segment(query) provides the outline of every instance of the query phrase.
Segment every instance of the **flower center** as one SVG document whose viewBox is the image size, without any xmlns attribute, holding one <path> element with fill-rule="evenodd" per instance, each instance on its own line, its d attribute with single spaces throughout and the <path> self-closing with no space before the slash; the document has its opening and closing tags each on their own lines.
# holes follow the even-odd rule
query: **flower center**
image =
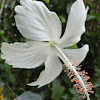
<svg viewBox="0 0 100 100">
<path fill-rule="evenodd" d="M 58 44 L 54 41 L 50 43 L 50 46 L 53 47 L 55 47 L 53 46 Z"/>
</svg>

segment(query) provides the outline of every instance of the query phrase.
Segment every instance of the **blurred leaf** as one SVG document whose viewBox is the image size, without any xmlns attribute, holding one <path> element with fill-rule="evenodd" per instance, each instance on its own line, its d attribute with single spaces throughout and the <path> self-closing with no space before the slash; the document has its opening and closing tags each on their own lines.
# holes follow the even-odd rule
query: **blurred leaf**
<svg viewBox="0 0 100 100">
<path fill-rule="evenodd" d="M 77 45 L 76 44 L 65 48 L 66 49 L 78 49 Z"/>
<path fill-rule="evenodd" d="M 2 100 L 9 100 L 7 98 L 3 98 Z"/>
<path fill-rule="evenodd" d="M 27 70 L 27 76 L 30 77 L 32 73 L 31 74 L 31 70 Z"/>
<path fill-rule="evenodd" d="M 2 38 L 4 42 L 8 42 L 9 41 L 7 37 L 2 37 Z"/>
<path fill-rule="evenodd" d="M 8 65 L 7 67 L 7 64 L 0 64 L 0 69 L 2 70 L 7 69 Z"/>
<path fill-rule="evenodd" d="M 10 29 L 9 20 L 5 19 L 4 21 L 3 19 L 4 26 L 5 31 L 6 30 Z"/>
<path fill-rule="evenodd" d="M 0 87 L 3 87 L 5 84 L 1 79 L 0 82 Z"/>
<path fill-rule="evenodd" d="M 100 13 L 91 13 L 94 15 L 100 18 Z"/>
<path fill-rule="evenodd" d="M 64 89 L 63 85 L 62 87 L 60 81 L 58 78 L 56 79 L 52 82 L 52 93 L 53 91 L 52 95 L 52 99 L 55 100 L 61 100 L 61 96 L 63 95 L 65 87 Z"/>
<path fill-rule="evenodd" d="M 99 21 L 100 21 L 100 13 L 91 13 L 93 14 L 88 14 L 87 19 L 87 21 L 95 19 Z"/>
<path fill-rule="evenodd" d="M 72 84 L 68 76 L 66 75 L 69 73 L 65 72 L 67 73 L 64 72 L 61 74 L 61 78 L 65 83 L 68 88 L 68 86 L 71 87 L 72 85 Z M 65 69 L 65 68 L 64 67 L 64 69 Z"/>
<path fill-rule="evenodd" d="M 49 100 L 51 97 L 51 89 L 49 87 L 44 89 L 41 91 L 41 94 L 44 99 L 42 100 L 46 99 L 44 100 Z"/>
<path fill-rule="evenodd" d="M 4 32 L 0 31 L 0 35 L 3 36 L 4 34 Z"/>
<path fill-rule="evenodd" d="M 10 5 L 11 11 L 15 6 L 16 1 L 14 0 L 13 0 Z"/>
<path fill-rule="evenodd" d="M 13 83 L 15 82 L 15 78 L 13 74 L 9 74 L 10 81 Z"/>
<path fill-rule="evenodd" d="M 64 94 L 66 95 L 62 96 L 62 99 L 67 100 L 68 99 L 69 100 L 70 98 L 69 94 Z"/>
<path fill-rule="evenodd" d="M 45 1 L 48 5 L 50 2 L 50 0 L 45 0 Z"/>
<path fill-rule="evenodd" d="M 95 95 L 96 97 L 100 97 L 100 87 L 98 88 L 96 88 L 95 91 Z"/>
<path fill-rule="evenodd" d="M 96 88 L 100 87 L 100 77 L 94 84 L 94 88 Z"/>
<path fill-rule="evenodd" d="M 59 16 L 60 19 L 62 23 L 65 23 L 66 22 L 66 18 L 63 16 Z"/>
<path fill-rule="evenodd" d="M 70 88 L 70 92 L 73 94 L 76 94 L 76 90 L 73 86 L 73 88 Z"/>
<path fill-rule="evenodd" d="M 29 91 L 27 91 L 25 92 L 18 97 L 17 98 L 16 100 L 42 100 L 42 96 L 39 94 L 33 93 Z"/>
<path fill-rule="evenodd" d="M 20 87 L 19 90 L 21 90 L 25 92 L 26 90 L 24 88 Z"/>
<path fill-rule="evenodd" d="M 69 89 L 71 93 L 72 94 L 73 94 L 72 100 L 82 100 L 82 98 L 79 98 L 79 94 L 77 93 L 75 88 L 73 87 Z"/>
<path fill-rule="evenodd" d="M 87 17 L 87 21 L 92 20 L 96 18 L 96 16 L 88 14 Z"/>
<path fill-rule="evenodd" d="M 73 3 L 73 2 L 69 3 L 68 2 L 66 9 L 67 14 L 69 14 L 71 7 Z"/>
</svg>

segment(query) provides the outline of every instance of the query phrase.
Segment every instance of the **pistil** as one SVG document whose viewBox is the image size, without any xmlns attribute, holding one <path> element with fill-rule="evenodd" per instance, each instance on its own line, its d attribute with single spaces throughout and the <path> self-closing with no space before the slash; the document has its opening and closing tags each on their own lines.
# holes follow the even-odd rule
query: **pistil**
<svg viewBox="0 0 100 100">
<path fill-rule="evenodd" d="M 78 93 L 83 95 L 83 99 L 84 98 L 86 94 L 87 98 L 87 100 L 90 100 L 88 92 L 90 92 L 89 89 L 91 88 L 87 87 L 87 83 L 86 85 L 88 79 L 90 78 L 84 74 L 87 74 L 87 72 L 83 71 L 84 72 L 80 72 L 78 71 L 82 69 L 80 67 L 75 69 L 76 68 L 72 65 L 74 64 L 71 64 L 71 63 L 65 55 L 60 49 L 57 45 L 54 45 L 55 47 L 58 51 L 62 57 L 63 62 L 64 61 L 66 67 L 67 65 L 67 70 L 66 68 L 65 72 L 68 71 L 69 72 L 68 76 L 70 77 L 68 78 L 72 78 L 71 82 L 73 83 L 75 80 L 76 84 L 73 86 L 76 87 L 76 90 Z M 91 83 L 88 83 L 90 84 L 88 85 L 93 87 Z M 86 78 L 85 79 L 85 83 L 84 80 L 82 77 Z M 94 92 L 93 90 L 92 93 Z M 76 62 L 75 63 L 76 65 Z"/>
</svg>

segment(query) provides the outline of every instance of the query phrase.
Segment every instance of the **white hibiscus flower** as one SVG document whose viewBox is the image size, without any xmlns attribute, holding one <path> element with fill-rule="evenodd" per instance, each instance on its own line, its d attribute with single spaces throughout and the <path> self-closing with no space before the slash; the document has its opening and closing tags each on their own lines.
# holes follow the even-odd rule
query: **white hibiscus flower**
<svg viewBox="0 0 100 100">
<path fill-rule="evenodd" d="M 60 74 L 62 70 L 62 66 L 61 62 L 59 58 L 63 61 L 70 71 L 71 75 L 72 74 L 73 71 L 75 75 L 79 81 L 85 94 L 89 100 L 89 97 L 88 90 L 85 83 L 84 84 L 84 80 L 82 80 L 81 76 L 77 71 L 75 67 L 71 65 L 74 63 L 74 58 L 79 65 L 84 59 L 86 56 L 89 49 L 88 45 L 86 45 L 79 49 L 63 49 L 66 47 L 71 46 L 79 42 L 82 34 L 85 32 L 85 22 L 87 14 L 88 8 L 87 6 L 86 10 L 84 5 L 83 0 L 79 0 L 75 1 L 72 6 L 69 14 L 65 32 L 63 36 L 60 38 L 62 30 L 61 23 L 56 13 L 54 12 L 49 11 L 47 7 L 43 3 L 39 1 L 25 0 L 21 0 L 20 3 L 21 5 L 16 6 L 15 9 L 16 14 L 15 17 L 16 24 L 18 29 L 23 36 L 24 37 L 31 40 L 25 43 L 21 43 L 17 42 L 10 44 L 6 43 L 2 43 L 2 45 L 1 50 L 3 54 L 0 56 L 4 59 L 6 59 L 6 63 L 12 65 L 14 69 L 15 68 L 24 68 L 28 69 L 35 68 L 42 64 L 44 61 L 45 63 L 45 68 L 41 73 L 39 77 L 36 81 L 29 84 L 27 85 L 34 86 L 39 85 L 39 87 L 43 86 L 51 82 Z M 46 41 L 50 41 L 51 42 L 46 42 Z"/>
</svg>

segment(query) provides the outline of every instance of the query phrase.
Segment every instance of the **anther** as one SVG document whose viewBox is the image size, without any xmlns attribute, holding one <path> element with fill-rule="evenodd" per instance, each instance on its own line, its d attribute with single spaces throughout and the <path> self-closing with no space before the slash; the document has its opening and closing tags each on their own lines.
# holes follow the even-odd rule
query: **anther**
<svg viewBox="0 0 100 100">
<path fill-rule="evenodd" d="M 80 68 L 77 70 L 80 71 L 82 69 Z"/>
<path fill-rule="evenodd" d="M 92 91 L 92 95 L 94 92 L 95 91 Z"/>
<path fill-rule="evenodd" d="M 71 75 L 68 77 L 71 78 L 73 76 Z"/>
<path fill-rule="evenodd" d="M 81 98 L 81 96 L 78 97 Z"/>
<path fill-rule="evenodd" d="M 74 87 L 76 87 L 75 83 L 73 86 Z"/>
<path fill-rule="evenodd" d="M 74 64 L 71 65 L 74 66 Z"/>
<path fill-rule="evenodd" d="M 63 71 L 66 72 L 66 70 Z"/>
<path fill-rule="evenodd" d="M 82 97 L 85 98 L 85 96 Z"/>
<path fill-rule="evenodd" d="M 89 79 L 91 78 L 85 74 L 87 74 L 89 73 L 84 71 L 86 70 L 80 71 L 82 69 L 79 67 L 83 66 L 81 65 L 78 67 L 76 67 L 76 70 L 78 74 L 79 74 L 83 81 L 85 86 L 83 88 L 83 85 L 82 85 L 80 80 L 73 69 L 67 68 L 64 70 L 66 73 L 66 70 L 68 74 L 66 75 L 70 77 L 68 78 L 71 78 L 71 82 L 74 83 L 72 82 L 76 83 L 72 86 L 76 88 L 77 93 L 78 93 L 82 96 L 79 96 L 79 98 L 83 97 L 84 99 L 86 94 L 87 95 L 88 94 L 84 91 L 88 90 L 86 91 L 89 92 L 94 93 L 94 91 L 92 91 L 93 86 L 91 82 L 87 82 L 88 78 Z M 63 66 L 67 67 L 64 63 Z M 74 61 L 75 63 L 76 65 L 76 61 Z M 71 65 L 74 66 L 74 64 Z M 69 62 L 69 61 L 68 60 L 68 62 Z"/>
<path fill-rule="evenodd" d="M 68 68 L 65 69 L 68 70 Z"/>
<path fill-rule="evenodd" d="M 64 67 L 67 67 L 65 66 L 67 65 L 63 64 Z"/>
<path fill-rule="evenodd" d="M 74 79 L 72 79 L 71 81 L 73 84 L 74 80 Z"/>
</svg>

